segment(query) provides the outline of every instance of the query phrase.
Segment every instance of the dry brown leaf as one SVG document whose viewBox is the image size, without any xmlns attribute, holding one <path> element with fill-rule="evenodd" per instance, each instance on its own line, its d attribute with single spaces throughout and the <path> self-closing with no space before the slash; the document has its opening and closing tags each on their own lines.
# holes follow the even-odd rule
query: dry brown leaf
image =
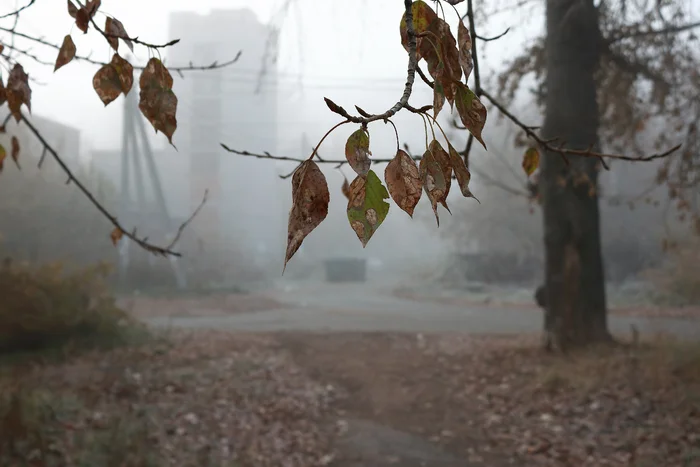
<svg viewBox="0 0 700 467">
<path fill-rule="evenodd" d="M 437 207 L 437 203 L 443 203 L 446 197 L 446 184 L 443 170 L 430 150 L 427 150 L 423 155 L 419 167 L 423 188 L 429 199 L 436 218 L 437 224 L 439 228 L 439 217 Z"/>
<path fill-rule="evenodd" d="M 172 145 L 172 137 L 177 127 L 177 121 L 176 116 L 178 100 L 172 89 L 173 79 L 169 72 L 159 59 L 154 57 L 150 59 L 140 77 L 140 94 L 139 109 L 152 125 L 156 131 L 162 131 L 167 137 Z"/>
<path fill-rule="evenodd" d="M 5 149 L 3 145 L 1 143 L 0 146 L 0 171 L 1 173 L 4 167 L 4 161 L 6 157 L 7 154 Z"/>
<path fill-rule="evenodd" d="M 439 165 L 442 171 L 445 182 L 444 193 L 444 197 L 439 202 L 451 213 L 446 201 L 448 195 L 451 187 L 452 169 L 451 159 L 449 155 L 437 140 L 433 140 L 430 144 L 429 149 L 432 153 L 436 161 Z"/>
<path fill-rule="evenodd" d="M 3 82 L 1 78 L 0 79 L 0 106 L 4 105 L 4 104 L 7 100 L 7 96 L 6 89 Z"/>
<path fill-rule="evenodd" d="M 482 133 L 487 117 L 487 112 L 485 107 L 474 93 L 467 86 L 462 83 L 457 83 L 457 89 L 455 103 L 458 113 L 462 122 L 467 129 L 482 145 L 486 150 L 486 146 L 482 138 Z"/>
<path fill-rule="evenodd" d="M 347 178 L 344 177 L 344 180 L 342 186 L 341 185 L 341 190 L 344 196 L 348 199 L 350 198 L 350 194 L 349 185 Z"/>
<path fill-rule="evenodd" d="M 472 48 L 472 42 L 470 33 L 463 21 L 459 21 L 458 28 L 458 39 L 457 39 L 459 51 L 459 63 L 464 73 L 465 79 L 466 83 L 473 69 Z"/>
<path fill-rule="evenodd" d="M 114 246 L 117 246 L 120 240 L 123 236 L 123 232 L 120 228 L 116 227 L 115 227 L 110 234 L 110 237 L 112 242 Z"/>
<path fill-rule="evenodd" d="M 69 15 L 73 18 L 76 19 L 77 13 L 78 13 L 78 9 L 75 5 L 71 0 L 67 0 L 67 6 Z"/>
<path fill-rule="evenodd" d="M 385 169 L 385 179 L 389 193 L 396 204 L 412 218 L 415 207 L 419 201 L 422 193 L 422 182 L 417 164 L 404 150 L 398 150 L 396 155 L 388 164 Z"/>
<path fill-rule="evenodd" d="M 130 63 L 123 59 L 118 54 L 114 54 L 110 63 L 102 66 L 96 73 L 93 78 L 93 87 L 105 106 L 111 103 L 122 93 L 126 95 L 131 89 L 133 85 L 133 68 Z"/>
<path fill-rule="evenodd" d="M 117 18 L 107 17 L 105 24 L 105 32 L 109 35 L 107 39 L 111 47 L 116 51 L 118 51 L 119 39 L 123 40 L 133 53 L 133 43 L 130 39 L 122 23 Z"/>
<path fill-rule="evenodd" d="M 19 64 L 15 64 L 8 78 L 7 86 L 5 90 L 9 108 L 16 121 L 20 122 L 21 116 L 21 107 L 24 103 L 31 113 L 31 89 L 28 83 L 28 76 L 24 71 L 23 67 Z"/>
<path fill-rule="evenodd" d="M 66 35 L 64 39 L 58 54 L 55 64 L 54 72 L 63 66 L 69 63 L 74 57 L 76 53 L 76 47 L 70 35 Z"/>
<path fill-rule="evenodd" d="M 451 144 L 448 146 L 451 165 L 454 171 L 461 192 L 464 197 L 474 197 L 469 188 L 469 185 L 471 176 L 465 161 L 454 148 Z"/>
<path fill-rule="evenodd" d="M 310 160 L 305 160 L 295 171 L 292 178 L 292 200 L 293 204 L 289 214 L 288 227 L 288 237 L 284 268 L 301 246 L 303 241 L 327 216 L 330 197 L 327 182 L 322 172 L 316 163 Z"/>
<path fill-rule="evenodd" d="M 13 135 L 11 139 L 11 157 L 13 161 L 14 161 L 18 168 L 20 168 L 19 162 L 18 161 L 20 152 L 20 148 L 19 141 L 16 136 Z"/>
</svg>

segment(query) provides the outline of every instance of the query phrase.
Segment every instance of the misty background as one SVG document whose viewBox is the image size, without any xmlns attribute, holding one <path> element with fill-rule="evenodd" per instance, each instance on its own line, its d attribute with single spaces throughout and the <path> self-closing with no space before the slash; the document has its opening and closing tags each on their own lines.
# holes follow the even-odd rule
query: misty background
<svg viewBox="0 0 700 467">
<path fill-rule="evenodd" d="M 287 215 L 291 205 L 291 179 L 280 179 L 294 169 L 295 163 L 255 159 L 224 152 L 219 143 L 235 149 L 291 157 L 307 157 L 324 133 L 340 119 L 323 103 L 323 96 L 350 110 L 355 104 L 370 112 L 381 112 L 396 103 L 404 87 L 407 57 L 399 39 L 399 21 L 403 11 L 402 1 L 350 2 L 314 0 L 280 1 L 153 0 L 104 2 L 102 10 L 121 20 L 129 34 L 157 44 L 180 38 L 179 44 L 160 51 L 167 66 L 224 62 L 243 52 L 237 63 L 219 70 L 173 73 L 178 104 L 178 127 L 170 147 L 165 137 L 145 128 L 155 168 L 149 171 L 144 161 L 141 175 L 124 165 L 124 155 L 146 158 L 144 144 L 137 150 L 125 143 L 125 134 L 140 135 L 137 124 L 131 133 L 125 126 L 127 113 L 136 121 L 144 117 L 129 107 L 123 96 L 105 108 L 91 86 L 96 67 L 76 60 L 53 74 L 53 67 L 27 61 L 25 69 L 33 79 L 32 117 L 49 141 L 109 209 L 156 243 L 165 243 L 198 206 L 206 189 L 210 196 L 200 215 L 189 225 L 177 247 L 185 255 L 175 263 L 129 248 L 129 274 L 135 284 L 151 274 L 164 284 L 174 284 L 173 265 L 186 273 L 189 283 L 226 285 L 280 280 L 286 242 Z M 341 188 L 344 178 L 353 179 L 352 169 L 323 165 L 331 195 L 329 216 L 308 238 L 286 269 L 285 279 L 323 277 L 323 260 L 336 257 L 369 259 L 369 277 L 379 281 L 448 281 L 453 287 L 468 282 L 497 282 L 531 287 L 541 280 L 543 255 L 540 210 L 525 198 L 527 179 L 520 166 L 524 149 L 514 145 L 518 131 L 489 107 L 489 116 L 484 134 L 489 150 L 477 147 L 472 154 L 472 190 L 481 202 L 464 198 L 453 188 L 449 201 L 453 216 L 440 207 L 440 229 L 424 195 L 412 219 L 392 203 L 388 217 L 364 250 L 348 223 Z M 0 187 L 4 205 L 2 249 L 30 261 L 119 262 L 120 249 L 111 246 L 109 227 L 49 160 L 40 171 L 30 160 L 40 158 L 42 149 L 20 130 L 22 172 L 6 163 Z M 636 283 L 646 270 L 662 262 L 661 240 L 680 227 L 671 220 L 663 190 L 651 190 L 657 172 L 654 164 L 615 164 L 600 177 L 606 271 L 610 283 Z M 480 34 L 491 37 L 511 28 L 499 41 L 481 44 L 479 60 L 483 79 L 497 87 L 496 73 L 543 30 L 541 6 L 533 6 L 528 20 L 509 14 L 506 1 L 498 13 L 480 17 Z M 61 2 L 51 2 L 22 16 L 23 31 L 57 42 L 75 25 Z M 403 111 L 394 118 L 402 142 L 415 154 L 424 152 L 424 124 L 418 116 Z M 391 158 L 396 152 L 393 128 L 375 122 L 370 128 L 370 148 L 375 158 Z M 108 62 L 113 51 L 93 33 L 76 37 L 77 54 Z M 331 134 L 318 151 L 326 159 L 344 159 L 344 142 L 356 127 L 347 124 Z M 526 82 L 512 110 L 525 121 L 538 125 L 542 121 Z M 443 111 L 440 120 L 456 148 L 463 149 L 467 133 L 452 127 L 449 112 Z M 432 102 L 432 91 L 418 79 L 410 102 L 418 107 Z M 53 63 L 55 53 L 27 44 L 41 59 Z M 135 46 L 135 63 L 145 64 L 149 57 L 145 48 Z M 168 216 L 158 203 L 157 184 L 161 185 Z M 446 10 L 447 22 L 456 25 L 454 12 Z M 146 203 L 138 202 L 138 187 L 142 187 Z M 382 177 L 384 163 L 373 168 Z"/>
</svg>

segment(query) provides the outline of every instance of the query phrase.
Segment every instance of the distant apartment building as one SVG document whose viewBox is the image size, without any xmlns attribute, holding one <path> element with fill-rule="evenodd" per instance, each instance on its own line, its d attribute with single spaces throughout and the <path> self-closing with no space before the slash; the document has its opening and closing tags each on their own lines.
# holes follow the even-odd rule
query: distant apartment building
<svg viewBox="0 0 700 467">
<path fill-rule="evenodd" d="M 186 65 L 190 63 L 201 65 L 231 60 L 240 50 L 243 54 L 236 63 L 222 69 L 188 73 L 183 77 L 174 74 L 174 89 L 178 97 L 178 131 L 174 140 L 179 152 L 189 158 L 189 208 L 196 209 L 205 190 L 209 190 L 209 200 L 194 226 L 202 234 L 219 236 L 219 240 L 235 242 L 246 248 L 267 250 L 284 247 L 287 206 L 277 198 L 277 186 L 280 182 L 273 163 L 228 153 L 220 146 L 222 142 L 232 148 L 254 152 L 277 152 L 277 86 L 276 65 L 267 62 L 267 72 L 260 76 L 266 45 L 272 31 L 248 9 L 233 10 L 214 10 L 205 15 L 189 12 L 177 12 L 170 15 L 169 37 L 181 39 L 176 46 L 168 49 L 167 65 L 171 66 Z"/>
</svg>

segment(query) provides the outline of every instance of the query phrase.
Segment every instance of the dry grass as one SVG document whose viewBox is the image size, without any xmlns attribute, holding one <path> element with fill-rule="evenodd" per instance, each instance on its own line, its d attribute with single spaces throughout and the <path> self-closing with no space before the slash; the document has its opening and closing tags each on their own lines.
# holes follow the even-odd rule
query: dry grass
<svg viewBox="0 0 700 467">
<path fill-rule="evenodd" d="M 545 355 L 538 347 L 538 337 L 479 337 L 460 335 L 428 335 L 424 336 L 343 334 L 330 336 L 316 335 L 290 336 L 288 344 L 304 367 L 349 389 L 350 395 L 343 404 L 349 416 L 366 418 L 425 437 L 480 466 L 631 467 L 697 467 L 697 449 L 700 444 L 700 345 L 660 339 L 635 348 L 625 347 L 592 349 L 566 357 Z"/>
<path fill-rule="evenodd" d="M 325 465 L 329 461 L 333 431 L 324 428 L 325 414 L 337 393 L 309 380 L 269 338 L 209 332 L 193 334 L 182 333 L 137 347 L 125 347 L 106 352 L 95 351 L 56 365 L 36 367 L 19 375 L 7 370 L 0 380 L 0 466 L 24 465 L 23 459 L 36 458 L 41 466 L 140 467 L 161 466 L 192 467 L 277 466 L 306 467 Z"/>
</svg>

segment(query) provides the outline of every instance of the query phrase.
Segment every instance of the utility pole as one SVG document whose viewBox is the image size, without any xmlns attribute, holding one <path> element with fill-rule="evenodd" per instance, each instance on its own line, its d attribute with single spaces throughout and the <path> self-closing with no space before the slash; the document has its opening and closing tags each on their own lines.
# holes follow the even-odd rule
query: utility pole
<svg viewBox="0 0 700 467">
<path fill-rule="evenodd" d="M 160 179 L 155 163 L 151 146 L 146 131 L 144 119 L 139 110 L 136 99 L 136 90 L 132 89 L 124 100 L 123 129 L 122 127 L 120 210 L 122 217 L 138 226 L 157 221 L 159 225 L 165 226 L 170 235 L 174 236 L 177 231 L 177 227 L 169 214 Z M 124 237 L 120 243 L 119 254 L 119 277 L 121 284 L 125 284 L 128 276 L 131 242 L 128 238 Z M 186 276 L 179 264 L 176 257 L 170 256 L 170 261 L 177 287 L 183 290 L 186 286 Z M 152 192 L 153 201 L 147 200 L 146 187 L 141 161 L 144 161 L 146 174 L 150 181 L 149 186 Z M 151 212 L 149 206 L 155 206 L 155 213 Z M 134 185 L 135 197 L 132 197 L 132 184 Z M 149 262 L 152 265 L 155 258 L 151 258 Z M 158 218 L 153 219 L 154 213 Z M 162 241 L 169 240 L 165 237 Z"/>
</svg>

